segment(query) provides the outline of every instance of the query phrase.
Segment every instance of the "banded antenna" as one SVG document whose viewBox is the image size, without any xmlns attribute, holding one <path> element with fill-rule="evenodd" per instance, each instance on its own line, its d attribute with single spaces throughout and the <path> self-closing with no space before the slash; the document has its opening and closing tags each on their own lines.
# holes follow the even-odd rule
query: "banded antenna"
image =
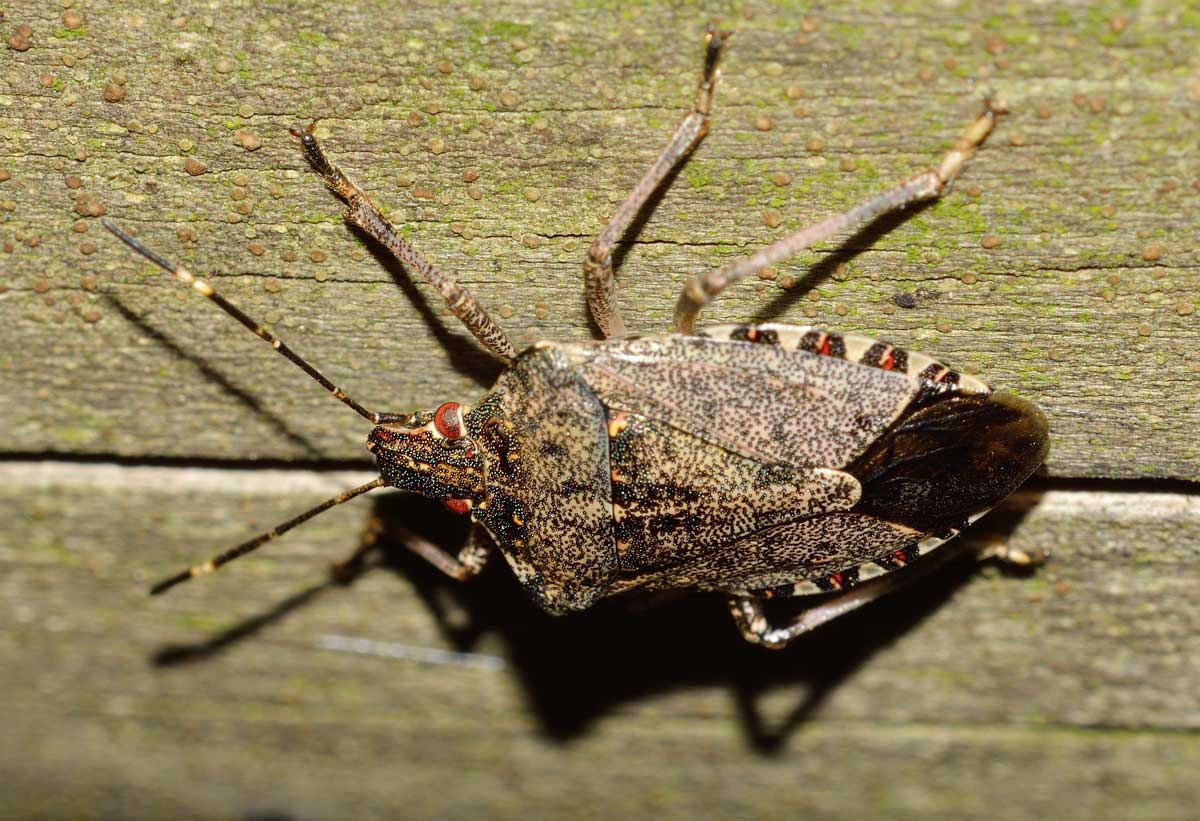
<svg viewBox="0 0 1200 821">
<path fill-rule="evenodd" d="M 119 228 L 109 218 L 102 218 L 102 225 L 130 248 L 210 300 L 320 384 L 337 399 L 374 424 L 403 424 L 411 419 L 411 415 L 371 411 L 362 406 L 286 345 L 219 293 L 204 279 L 198 278 L 184 267 L 173 263 L 145 246 L 136 239 Z M 157 583 L 150 590 L 150 595 L 158 595 L 189 579 L 212 572 L 224 564 L 247 554 L 318 514 L 367 492 L 386 485 L 381 476 L 359 487 L 344 491 L 262 534 L 222 553 L 203 563 L 189 568 Z"/>
</svg>

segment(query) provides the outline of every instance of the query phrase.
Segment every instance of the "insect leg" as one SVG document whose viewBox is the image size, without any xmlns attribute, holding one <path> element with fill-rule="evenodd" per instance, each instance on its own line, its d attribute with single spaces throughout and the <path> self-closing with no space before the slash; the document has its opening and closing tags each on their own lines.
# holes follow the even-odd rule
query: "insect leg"
<svg viewBox="0 0 1200 821">
<path fill-rule="evenodd" d="M 936 198 L 942 195 L 992 129 L 997 116 L 1007 112 L 1002 105 L 985 99 L 985 110 L 966 130 L 938 166 L 910 179 L 891 189 L 876 195 L 845 212 L 798 231 L 752 254 L 688 280 L 678 300 L 675 311 L 675 329 L 682 333 L 692 333 L 698 312 L 728 286 L 767 267 L 790 257 L 814 244 L 912 203 Z"/>
<path fill-rule="evenodd" d="M 282 355 L 295 364 L 332 394 L 337 399 L 374 424 L 403 422 L 412 417 L 406 414 L 371 411 L 362 406 L 292 350 L 281 340 L 275 337 L 216 290 L 204 279 L 197 277 L 184 267 L 173 263 L 145 246 L 139 241 L 119 228 L 109 218 L 102 218 L 103 226 L 129 247 L 210 300 Z"/>
<path fill-rule="evenodd" d="M 661 183 L 682 161 L 706 133 L 715 88 L 719 75 L 717 65 L 721 49 L 729 33 L 717 32 L 711 25 L 706 32 L 706 53 L 704 66 L 693 107 L 685 116 L 663 150 L 589 247 L 584 265 L 586 294 L 592 315 L 605 337 L 620 337 L 626 332 L 624 322 L 615 300 L 616 289 L 611 256 L 611 248 L 625 233 L 635 217 Z"/>
<path fill-rule="evenodd" d="M 952 550 L 940 550 L 922 558 L 921 562 L 901 571 L 890 573 L 865 582 L 796 615 L 789 624 L 781 626 L 771 624 L 765 612 L 762 599 L 747 595 L 736 595 L 729 598 L 731 614 L 746 640 L 773 649 L 780 649 L 799 636 L 926 576 L 932 571 L 959 554 Z"/>
<path fill-rule="evenodd" d="M 1045 551 L 1039 548 L 1028 550 L 1011 546 L 1006 543 L 990 546 L 979 553 L 979 561 L 994 561 L 1016 570 L 1025 570 L 1038 567 L 1045 563 L 1047 559 L 1047 555 Z"/>
<path fill-rule="evenodd" d="M 456 556 L 449 555 L 439 546 L 409 529 L 397 524 L 376 518 L 370 521 L 366 545 L 373 546 L 383 536 L 400 543 L 447 575 L 459 581 L 464 581 L 476 575 L 484 568 L 493 551 L 490 538 L 482 526 L 473 524 L 465 543 Z"/>
<path fill-rule="evenodd" d="M 508 364 L 516 355 L 516 350 L 502 329 L 488 314 L 472 294 L 452 277 L 442 274 L 411 245 L 406 241 L 364 193 L 342 173 L 340 169 L 328 159 L 314 134 L 311 123 L 306 129 L 291 129 L 291 133 L 300 140 L 306 157 L 312 166 L 320 175 L 328 188 L 347 203 L 344 218 L 377 240 L 412 271 L 416 272 L 438 291 L 451 310 L 484 347 Z"/>
</svg>

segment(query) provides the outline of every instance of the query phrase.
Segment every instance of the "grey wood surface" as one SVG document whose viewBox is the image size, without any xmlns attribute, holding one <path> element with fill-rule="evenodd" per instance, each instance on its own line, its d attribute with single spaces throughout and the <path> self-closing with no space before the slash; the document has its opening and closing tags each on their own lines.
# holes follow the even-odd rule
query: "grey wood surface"
<svg viewBox="0 0 1200 821">
<path fill-rule="evenodd" d="M 765 817 L 1192 818 L 1200 801 L 1198 543 L 1200 277 L 1200 9 L 1193 3 L 934 4 L 434 3 L 16 3 L 4 7 L 0 61 L 0 753 L 0 817 Z M 365 476 L 331 469 L 366 467 L 363 423 L 215 308 L 128 252 L 97 224 L 101 212 L 211 281 L 368 406 L 402 411 L 481 396 L 499 370 L 425 289 L 348 227 L 286 133 L 314 119 L 329 150 L 432 260 L 471 288 L 519 341 L 589 338 L 580 271 L 585 247 L 660 147 L 692 97 L 705 22 L 734 30 L 708 136 L 618 255 L 622 305 L 633 333 L 663 332 L 684 277 L 731 260 L 934 163 L 993 91 L 1012 108 L 946 199 L 819 248 L 727 293 L 702 318 L 823 324 L 927 351 L 1037 402 L 1051 419 L 1053 444 L 1045 475 L 978 526 L 967 548 L 998 540 L 1051 550 L 1051 563 L 1026 578 L 976 570 L 966 562 L 776 654 L 743 646 L 715 598 L 615 601 L 581 616 L 553 621 L 531 609 L 504 566 L 457 587 L 399 550 L 347 588 L 324 585 L 328 563 L 352 552 L 370 511 L 414 524 L 450 547 L 463 534 L 439 507 L 384 494 L 323 515 L 256 557 L 160 600 L 143 597 L 147 583 L 276 523 Z"/>
<path fill-rule="evenodd" d="M 1051 550 L 1053 561 L 1033 577 L 1011 577 L 960 565 L 777 654 L 743 645 L 717 597 L 615 602 L 575 618 L 556 619 L 537 612 L 502 566 L 469 585 L 454 585 L 402 551 L 346 588 L 324 586 L 327 563 L 352 546 L 363 512 L 344 508 L 317 519 L 270 551 L 160 599 L 144 599 L 145 582 L 219 544 L 231 543 L 358 478 L 296 471 L 8 465 L 1 474 L 0 590 L 8 623 L 0 639 L 5 727 L 0 759 L 10 809 L 74 816 L 149 815 L 327 817 L 376 816 L 615 817 L 623 813 L 697 816 L 1186 818 L 1199 798 L 1200 610 L 1196 596 L 1200 506 L 1195 495 L 1083 490 L 1024 490 L 979 525 L 965 548 L 1002 539 L 1017 547 Z M 410 520 L 425 507 L 382 495 L 376 513 Z M 431 512 L 420 520 L 435 529 L 446 521 Z"/>
</svg>

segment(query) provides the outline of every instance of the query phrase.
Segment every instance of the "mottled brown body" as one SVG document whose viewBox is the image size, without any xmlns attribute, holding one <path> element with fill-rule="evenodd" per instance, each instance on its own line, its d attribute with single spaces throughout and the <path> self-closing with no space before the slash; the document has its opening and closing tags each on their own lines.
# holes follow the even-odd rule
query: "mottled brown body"
<svg viewBox="0 0 1200 821">
<path fill-rule="evenodd" d="M 633 589 L 687 588 L 796 594 L 836 589 L 899 566 L 948 538 L 1009 493 L 1041 463 L 1045 449 L 1045 420 L 1028 402 L 992 396 L 986 385 L 926 358 L 868 340 L 790 326 L 736 326 L 692 336 L 669 336 L 570 344 L 540 343 L 520 354 L 484 401 L 464 415 L 468 434 L 484 455 L 487 493 L 471 515 L 489 531 L 521 581 L 542 607 L 554 613 L 583 609 L 605 595 Z"/>
</svg>

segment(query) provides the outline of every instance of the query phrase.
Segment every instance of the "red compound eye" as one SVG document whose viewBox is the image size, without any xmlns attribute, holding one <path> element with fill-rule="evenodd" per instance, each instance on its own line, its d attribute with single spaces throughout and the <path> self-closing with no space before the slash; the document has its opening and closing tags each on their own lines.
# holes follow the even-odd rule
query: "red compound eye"
<svg viewBox="0 0 1200 821">
<path fill-rule="evenodd" d="M 456 439 L 462 436 L 460 409 L 459 403 L 447 402 L 437 408 L 434 414 L 434 424 L 437 431 L 444 437 L 448 439 Z"/>
</svg>

